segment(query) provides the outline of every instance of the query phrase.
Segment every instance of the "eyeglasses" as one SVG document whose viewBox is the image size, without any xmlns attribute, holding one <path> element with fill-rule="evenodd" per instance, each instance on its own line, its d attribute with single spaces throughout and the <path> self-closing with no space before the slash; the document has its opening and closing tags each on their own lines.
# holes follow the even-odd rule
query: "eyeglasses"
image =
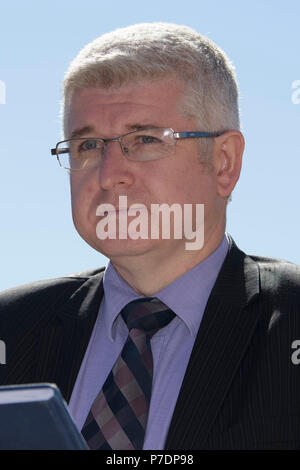
<svg viewBox="0 0 300 470">
<path fill-rule="evenodd" d="M 57 143 L 56 148 L 51 149 L 51 154 L 56 156 L 60 166 L 69 171 L 73 171 L 89 169 L 97 167 L 101 165 L 101 161 L 105 153 L 106 146 L 110 142 L 119 142 L 123 153 L 126 158 L 133 161 L 142 162 L 161 159 L 174 154 L 176 143 L 178 139 L 194 138 L 206 138 L 217 137 L 226 132 L 175 132 L 170 128 L 145 128 L 147 129 L 137 130 L 115 138 L 106 139 L 89 137 L 90 138 L 76 138 L 63 141 Z"/>
</svg>

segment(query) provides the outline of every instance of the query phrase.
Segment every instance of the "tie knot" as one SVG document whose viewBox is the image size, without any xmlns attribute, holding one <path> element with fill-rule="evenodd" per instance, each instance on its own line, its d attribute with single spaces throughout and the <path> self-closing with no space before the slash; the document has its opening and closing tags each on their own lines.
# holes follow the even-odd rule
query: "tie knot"
<svg viewBox="0 0 300 470">
<path fill-rule="evenodd" d="M 174 312 L 158 299 L 151 297 L 147 298 L 137 299 L 127 304 L 121 312 L 121 314 L 129 330 L 133 329 L 133 328 L 145 331 L 151 338 L 157 331 L 167 325 L 175 316 Z"/>
</svg>

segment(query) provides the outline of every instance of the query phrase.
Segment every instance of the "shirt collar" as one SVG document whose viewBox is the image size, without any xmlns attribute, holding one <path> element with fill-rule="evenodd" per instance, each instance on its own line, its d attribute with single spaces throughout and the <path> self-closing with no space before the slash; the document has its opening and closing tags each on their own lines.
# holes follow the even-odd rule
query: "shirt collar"
<svg viewBox="0 0 300 470">
<path fill-rule="evenodd" d="M 197 334 L 205 308 L 208 299 L 220 270 L 228 251 L 229 243 L 226 233 L 223 239 L 217 249 L 204 260 L 163 289 L 153 295 L 166 304 L 185 324 L 193 336 Z M 118 273 L 111 262 L 109 262 L 104 274 L 103 282 L 104 290 L 103 307 L 104 323 L 111 341 L 114 341 L 116 324 L 115 320 L 124 306 L 133 300 L 144 297 L 135 292 L 131 287 Z"/>
</svg>

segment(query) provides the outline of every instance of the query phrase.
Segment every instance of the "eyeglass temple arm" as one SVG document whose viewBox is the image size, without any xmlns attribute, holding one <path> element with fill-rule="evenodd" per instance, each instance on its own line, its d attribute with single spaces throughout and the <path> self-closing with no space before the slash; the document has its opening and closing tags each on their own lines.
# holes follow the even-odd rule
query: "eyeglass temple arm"
<svg viewBox="0 0 300 470">
<path fill-rule="evenodd" d="M 176 132 L 175 131 L 174 136 L 176 139 L 187 138 L 202 138 L 217 137 L 221 135 L 227 131 L 213 132 L 200 132 L 194 131 L 196 132 Z"/>
<path fill-rule="evenodd" d="M 61 149 L 57 151 L 57 149 L 55 148 L 53 149 L 51 149 L 51 155 L 53 155 L 58 156 L 56 155 L 61 154 L 68 153 L 69 151 L 69 149 L 65 148 L 67 149 Z"/>
</svg>

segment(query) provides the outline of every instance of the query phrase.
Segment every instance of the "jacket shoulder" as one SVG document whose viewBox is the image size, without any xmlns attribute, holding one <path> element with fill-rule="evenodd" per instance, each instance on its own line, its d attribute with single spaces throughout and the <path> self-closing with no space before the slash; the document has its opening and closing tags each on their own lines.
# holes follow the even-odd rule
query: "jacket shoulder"
<svg viewBox="0 0 300 470">
<path fill-rule="evenodd" d="M 292 293 L 300 295 L 300 266 L 288 261 L 280 259 L 270 258 L 261 256 L 247 255 L 259 266 L 261 287 L 266 290 L 270 291 L 271 294 L 275 294 Z"/>
<path fill-rule="evenodd" d="M 60 277 L 37 281 L 10 288 L 0 292 L 0 313 L 18 309 L 41 302 L 45 305 L 45 303 L 51 304 L 51 302 L 57 303 L 65 298 L 67 298 L 87 280 L 92 277 L 104 271 L 105 267 L 96 269 L 83 271 L 74 274 L 70 274 Z"/>
</svg>

